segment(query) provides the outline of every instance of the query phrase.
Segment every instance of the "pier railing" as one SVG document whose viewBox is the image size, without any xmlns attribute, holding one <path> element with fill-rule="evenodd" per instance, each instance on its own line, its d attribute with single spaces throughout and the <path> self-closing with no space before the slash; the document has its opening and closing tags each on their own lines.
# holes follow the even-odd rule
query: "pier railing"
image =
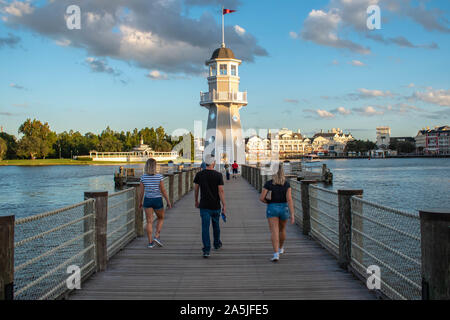
<svg viewBox="0 0 450 320">
<path fill-rule="evenodd" d="M 450 213 L 448 209 L 421 211 L 417 213 L 395 209 L 362 199 L 363 190 L 342 190 L 334 191 L 316 186 L 314 180 L 290 179 L 295 212 L 295 220 L 305 234 L 317 241 L 332 254 L 337 257 L 339 266 L 355 274 L 382 297 L 392 299 L 450 299 L 450 281 L 448 271 L 450 267 L 450 239 L 449 235 L 450 225 Z M 263 182 L 272 178 L 261 173 L 261 168 L 242 165 L 242 176 L 260 192 Z"/>
<path fill-rule="evenodd" d="M 105 191 L 84 193 L 85 200 L 77 204 L 44 213 L 22 218 L 16 220 L 14 215 L 0 217 L 0 300 L 8 299 L 42 300 L 63 298 L 94 273 L 104 271 L 110 259 L 136 237 L 144 236 L 144 211 L 139 209 L 139 185 L 111 194 Z M 172 204 L 180 199 L 193 188 L 193 178 L 200 168 L 190 168 L 166 176 L 163 182 Z"/>
</svg>

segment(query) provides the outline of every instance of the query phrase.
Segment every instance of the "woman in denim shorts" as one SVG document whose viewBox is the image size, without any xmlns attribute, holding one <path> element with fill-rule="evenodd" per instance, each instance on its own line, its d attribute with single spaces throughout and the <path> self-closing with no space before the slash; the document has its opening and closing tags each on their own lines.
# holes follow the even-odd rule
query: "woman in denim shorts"
<svg viewBox="0 0 450 320">
<path fill-rule="evenodd" d="M 260 200 L 267 204 L 266 215 L 268 221 L 271 234 L 271 239 L 274 251 L 271 261 L 276 262 L 279 260 L 279 256 L 284 253 L 284 244 L 286 236 L 285 230 L 288 219 L 290 219 L 291 224 L 294 224 L 294 210 L 291 192 L 291 188 L 289 183 L 285 177 L 282 163 L 280 163 L 278 167 L 278 171 L 272 176 L 272 180 L 267 181 L 264 186 L 261 193 Z M 265 197 L 270 190 L 271 192 L 270 200 Z"/>
<path fill-rule="evenodd" d="M 149 242 L 148 247 L 152 248 L 156 245 L 162 247 L 163 245 L 160 239 L 160 234 L 164 220 L 164 214 L 163 195 L 166 200 L 168 208 L 171 208 L 171 204 L 164 186 L 163 179 L 163 175 L 156 173 L 156 160 L 151 158 L 147 161 L 144 169 L 144 173 L 141 177 L 140 182 L 140 197 L 139 208 L 145 207 L 144 208 L 147 223 L 146 228 Z M 153 212 L 155 212 L 157 217 L 156 230 L 153 238 L 152 239 L 153 227 Z"/>
</svg>

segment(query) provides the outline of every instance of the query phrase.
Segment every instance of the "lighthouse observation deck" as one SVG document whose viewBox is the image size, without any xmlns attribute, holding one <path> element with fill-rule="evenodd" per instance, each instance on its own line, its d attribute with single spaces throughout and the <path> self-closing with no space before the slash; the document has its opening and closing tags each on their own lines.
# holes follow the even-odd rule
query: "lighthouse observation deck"
<svg viewBox="0 0 450 320">
<path fill-rule="evenodd" d="M 234 103 L 247 104 L 247 92 L 222 92 L 215 91 L 211 92 L 200 92 L 200 103 L 201 105 L 205 105 L 213 103 Z"/>
</svg>

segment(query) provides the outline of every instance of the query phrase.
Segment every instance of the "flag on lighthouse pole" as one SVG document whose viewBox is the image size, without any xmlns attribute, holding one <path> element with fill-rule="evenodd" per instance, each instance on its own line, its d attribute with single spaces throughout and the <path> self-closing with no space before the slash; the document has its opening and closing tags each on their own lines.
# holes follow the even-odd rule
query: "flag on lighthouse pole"
<svg viewBox="0 0 450 320">
<path fill-rule="evenodd" d="M 224 9 L 223 10 L 223 15 L 230 13 L 236 12 L 236 10 Z"/>
<path fill-rule="evenodd" d="M 236 10 L 226 9 L 222 7 L 222 47 L 225 48 L 224 33 L 224 15 L 230 13 L 236 12 Z"/>
</svg>

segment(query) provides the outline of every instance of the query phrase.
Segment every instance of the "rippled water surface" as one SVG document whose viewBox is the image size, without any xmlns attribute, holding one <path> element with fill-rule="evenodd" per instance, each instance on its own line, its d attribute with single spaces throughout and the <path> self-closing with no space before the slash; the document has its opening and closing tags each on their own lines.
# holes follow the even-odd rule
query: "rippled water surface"
<svg viewBox="0 0 450 320">
<path fill-rule="evenodd" d="M 333 189 L 349 188 L 364 189 L 364 198 L 392 207 L 414 211 L 422 208 L 439 207 L 450 208 L 450 159 L 351 159 L 349 160 L 329 160 L 323 161 L 332 170 L 334 177 Z M 18 218 L 55 209 L 82 201 L 84 191 L 101 190 L 114 191 L 113 173 L 119 168 L 116 164 L 112 166 L 64 166 L 22 167 L 14 166 L 0 167 L 0 215 L 15 214 Z"/>
</svg>

